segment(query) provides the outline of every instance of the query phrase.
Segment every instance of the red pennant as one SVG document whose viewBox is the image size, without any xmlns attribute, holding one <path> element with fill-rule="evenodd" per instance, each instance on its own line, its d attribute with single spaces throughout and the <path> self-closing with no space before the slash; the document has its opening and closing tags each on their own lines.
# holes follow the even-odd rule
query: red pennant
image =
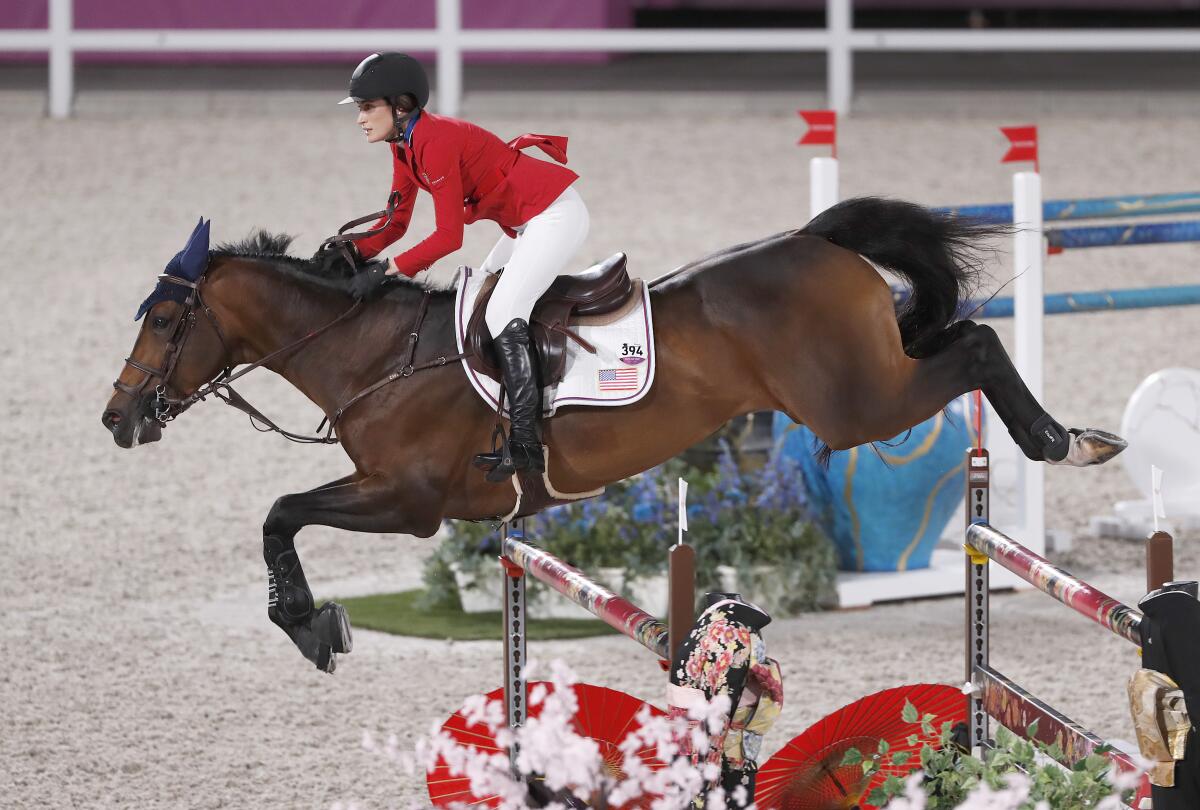
<svg viewBox="0 0 1200 810">
<path fill-rule="evenodd" d="M 1038 144 L 1037 127 L 1032 125 L 1016 127 L 1002 127 L 1001 131 L 1009 139 L 1010 147 L 1000 162 L 1017 162 L 1030 161 L 1034 163 L 1035 171 L 1039 171 L 1038 162 Z"/>
<path fill-rule="evenodd" d="M 830 110 L 798 110 L 798 114 L 803 118 L 809 128 L 802 138 L 798 141 L 798 145 L 832 145 L 832 156 L 836 158 L 836 111 Z"/>
</svg>

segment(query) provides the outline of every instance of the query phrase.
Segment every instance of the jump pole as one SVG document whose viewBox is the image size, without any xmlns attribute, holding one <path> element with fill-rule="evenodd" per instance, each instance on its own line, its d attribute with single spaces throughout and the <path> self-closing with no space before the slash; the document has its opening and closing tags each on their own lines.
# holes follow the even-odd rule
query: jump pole
<svg viewBox="0 0 1200 810">
<path fill-rule="evenodd" d="M 1163 531 L 1155 531 L 1150 535 L 1145 544 L 1147 579 L 1147 593 L 1160 588 L 1166 583 L 1174 579 L 1173 540 L 1171 535 Z"/>
<path fill-rule="evenodd" d="M 1041 178 L 1039 172 L 1017 172 L 1013 178 L 1013 222 L 1015 230 L 1013 248 L 1016 276 L 1013 299 L 1015 331 L 1015 367 L 1035 399 L 1043 402 L 1044 274 L 1045 253 Z M 1017 489 L 1021 506 L 1019 517 L 1023 534 L 1034 551 L 1042 553 L 1045 545 L 1044 463 L 1029 461 L 1017 453 Z"/>
<path fill-rule="evenodd" d="M 669 557 L 669 625 L 611 591 L 553 555 L 526 541 L 521 520 L 514 531 L 506 522 L 501 529 L 504 612 L 504 697 L 506 723 L 510 729 L 524 724 L 528 711 L 526 582 L 529 575 L 539 580 L 659 657 L 666 669 L 672 659 L 674 649 L 691 631 L 695 617 L 695 551 L 684 542 L 681 528 L 679 543 L 672 547 Z M 514 768 L 519 749 L 514 745 L 509 753 Z"/>
<path fill-rule="evenodd" d="M 1054 315 L 1200 305 L 1200 284 L 1096 290 L 1046 294 L 1043 298 L 1043 313 L 1047 316 Z M 975 319 L 1014 317 L 1014 300 L 1010 297 L 995 297 L 984 299 L 972 299 L 959 307 L 963 316 Z M 893 287 L 893 299 L 898 307 L 912 295 L 906 288 Z"/>
<path fill-rule="evenodd" d="M 664 662 L 668 667 L 675 658 L 680 646 L 690 634 L 695 622 L 695 550 L 684 541 L 687 528 L 687 482 L 679 477 L 678 514 L 678 532 L 677 543 L 670 548 L 668 558 L 668 656 Z"/>
<path fill-rule="evenodd" d="M 798 114 L 803 118 L 808 128 L 797 144 L 801 146 L 812 145 L 830 145 L 830 155 L 811 158 L 809 164 L 810 174 L 809 216 L 810 220 L 837 203 L 840 198 L 837 153 L 837 112 L 833 110 L 798 110 Z"/>
<path fill-rule="evenodd" d="M 810 160 L 810 193 L 809 218 L 811 219 L 839 202 L 839 173 L 838 160 L 833 157 L 815 157 Z"/>
<path fill-rule="evenodd" d="M 967 545 L 1013 573 L 1031 585 L 1113 633 L 1140 647 L 1142 614 L 1137 610 L 1102 592 L 1045 559 L 1013 539 L 986 524 L 975 524 L 968 527 Z"/>
<path fill-rule="evenodd" d="M 504 667 L 504 704 L 506 725 L 512 730 L 524 724 L 527 713 L 528 690 L 525 671 L 527 664 L 527 623 L 525 570 L 505 555 L 499 559 L 503 575 Z M 510 749 L 510 764 L 514 777 L 518 775 L 517 760 L 519 749 L 515 743 Z M 501 528 L 502 547 L 506 547 L 511 539 L 509 523 L 505 522 Z M 518 536 L 524 536 L 518 531 Z"/>
<path fill-rule="evenodd" d="M 974 683 L 976 671 L 989 665 L 989 620 L 990 568 L 987 556 L 964 544 L 966 581 L 964 590 L 966 614 L 966 680 Z M 968 530 L 973 523 L 986 524 L 989 518 L 990 469 L 988 451 L 982 447 L 968 449 L 966 457 L 966 486 L 965 517 Z M 990 738 L 988 716 L 983 697 L 983 690 L 977 689 L 967 696 L 968 744 L 972 754 L 980 759 Z"/>
<path fill-rule="evenodd" d="M 991 561 L 999 564 L 1037 588 L 1119 636 L 1139 645 L 1142 614 L 1097 590 L 988 525 L 989 485 L 989 457 L 985 448 L 967 450 L 966 535 L 966 674 L 974 689 L 966 696 L 969 743 L 974 756 L 993 746 L 988 727 L 994 718 L 1019 736 L 1028 737 L 1028 726 L 1037 721 L 1036 739 L 1048 744 L 1058 744 L 1070 766 L 1104 746 L 1106 742 L 994 669 L 989 658 L 989 606 L 988 571 Z M 1131 757 L 1113 749 L 1105 755 L 1123 769 L 1136 769 Z"/>
<path fill-rule="evenodd" d="M 1141 217 L 1200 213 L 1200 192 L 1181 192 L 1175 193 L 1054 200 L 1046 200 L 1043 205 L 1043 221 L 1050 222 L 1095 219 L 1123 219 Z M 991 223 L 1004 223 L 1012 221 L 1013 211 L 1011 204 L 985 204 L 944 207 L 934 209 L 941 212 Z"/>
</svg>

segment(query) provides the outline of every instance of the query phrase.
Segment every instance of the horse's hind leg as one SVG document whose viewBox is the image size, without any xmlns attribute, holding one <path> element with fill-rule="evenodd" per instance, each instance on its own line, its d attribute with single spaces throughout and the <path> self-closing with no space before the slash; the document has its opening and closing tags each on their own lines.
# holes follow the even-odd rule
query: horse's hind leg
<svg viewBox="0 0 1200 810">
<path fill-rule="evenodd" d="M 1122 439 L 1096 430 L 1067 430 L 1047 414 L 1023 382 L 992 328 L 966 321 L 956 323 L 931 344 L 909 349 L 921 359 L 888 357 L 880 361 L 880 371 L 859 382 L 861 393 L 880 416 L 868 441 L 886 439 L 930 417 L 960 394 L 980 388 L 1021 450 L 1030 459 L 1081 466 L 1105 462 L 1125 447 Z"/>
<path fill-rule="evenodd" d="M 1094 429 L 1065 428 L 1048 415 L 1026 386 L 994 331 L 989 327 L 966 321 L 953 325 L 951 329 L 964 324 L 957 339 L 942 350 L 954 357 L 956 346 L 965 355 L 968 374 L 987 397 L 1011 436 L 1028 458 L 1055 464 L 1082 466 L 1103 463 L 1122 451 L 1127 444 L 1120 437 Z"/>
<path fill-rule="evenodd" d="M 913 383 L 921 387 L 942 379 L 958 392 L 951 397 L 980 388 L 1023 453 L 1032 460 L 1061 460 L 1066 454 L 1069 444 L 1068 431 L 1048 416 L 1020 377 L 993 329 L 967 321 L 959 321 L 935 338 L 932 345 L 910 347 L 909 352 L 917 359 Z"/>
</svg>

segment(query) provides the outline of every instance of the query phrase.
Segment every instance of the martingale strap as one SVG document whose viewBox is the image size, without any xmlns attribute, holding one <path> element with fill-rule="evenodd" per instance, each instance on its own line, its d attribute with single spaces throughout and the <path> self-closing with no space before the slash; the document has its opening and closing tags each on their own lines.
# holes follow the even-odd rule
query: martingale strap
<svg viewBox="0 0 1200 810">
<path fill-rule="evenodd" d="M 412 328 L 409 334 L 409 339 L 399 367 L 394 371 L 356 394 L 335 410 L 332 416 L 326 417 L 317 428 L 318 432 L 328 423 L 327 436 L 331 436 L 335 426 L 345 412 L 357 402 L 389 384 L 403 378 L 409 377 L 417 371 L 446 365 L 451 362 L 460 360 L 467 356 L 466 352 L 453 355 L 443 355 L 433 360 L 413 366 L 416 348 L 419 340 L 420 328 L 427 312 L 432 292 L 427 290 L 423 296 Z"/>
<path fill-rule="evenodd" d="M 229 383 L 253 369 L 319 335 L 353 313 L 361 304 L 361 300 L 336 320 L 296 342 L 276 351 L 235 374 L 216 381 L 187 399 L 193 401 L 211 393 L 225 403 L 247 414 L 254 428 L 262 432 L 276 432 L 296 443 L 335 444 L 340 441 L 333 433 L 340 419 L 349 408 L 376 391 L 397 380 L 409 377 L 417 371 L 438 367 L 463 359 L 467 354 L 444 355 L 420 364 L 413 364 L 422 324 L 427 312 L 432 291 L 425 291 L 410 333 L 408 342 L 399 367 L 391 373 L 360 391 L 335 410 L 333 414 L 322 419 L 316 430 L 316 435 L 309 436 L 293 433 L 281 428 L 236 392 Z"/>
<path fill-rule="evenodd" d="M 290 440 L 299 443 L 315 443 L 328 444 L 337 443 L 338 439 L 332 436 L 332 426 L 325 436 L 307 436 L 291 432 L 279 427 L 232 388 L 231 382 L 264 365 L 280 355 L 294 350 L 322 334 L 356 313 L 363 303 L 359 300 L 334 320 L 298 340 L 271 353 L 235 373 L 229 373 L 229 368 L 220 376 L 184 399 L 171 403 L 179 406 L 181 413 L 197 401 L 202 401 L 210 394 L 229 405 L 242 411 L 250 417 L 252 427 L 263 432 L 276 432 Z M 220 331 L 214 316 L 213 324 Z"/>
</svg>

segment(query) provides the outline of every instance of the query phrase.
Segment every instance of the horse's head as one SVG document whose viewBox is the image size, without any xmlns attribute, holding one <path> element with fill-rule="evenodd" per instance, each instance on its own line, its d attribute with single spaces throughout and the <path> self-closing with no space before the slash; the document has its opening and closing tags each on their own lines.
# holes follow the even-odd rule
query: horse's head
<svg viewBox="0 0 1200 810">
<path fill-rule="evenodd" d="M 102 421 L 120 447 L 129 448 L 160 439 L 163 426 L 193 403 L 190 396 L 230 364 L 230 355 L 215 319 L 204 300 L 202 292 L 209 259 L 209 223 L 201 220 L 193 232 L 185 248 L 170 261 L 150 296 L 143 302 L 135 317 L 135 321 L 145 316 L 131 353 L 113 386 L 115 391 L 102 416 Z"/>
</svg>

